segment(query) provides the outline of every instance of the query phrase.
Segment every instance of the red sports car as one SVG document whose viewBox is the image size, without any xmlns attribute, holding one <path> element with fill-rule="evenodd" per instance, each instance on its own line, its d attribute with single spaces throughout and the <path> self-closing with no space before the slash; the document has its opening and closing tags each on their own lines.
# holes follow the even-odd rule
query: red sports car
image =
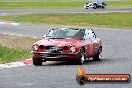
<svg viewBox="0 0 132 88">
<path fill-rule="evenodd" d="M 92 29 L 76 28 L 67 27 L 65 28 L 60 28 L 50 29 L 47 35 L 45 35 L 43 39 L 33 44 L 32 48 L 33 50 L 33 63 L 35 66 L 39 66 L 42 65 L 42 62 L 51 61 L 72 61 L 76 63 L 76 64 L 80 64 L 80 65 L 84 63 L 85 59 L 91 58 L 92 57 L 94 61 L 98 61 L 100 60 L 99 55 L 102 51 L 102 44 L 100 39 L 98 38 L 96 38 L 96 36 L 93 30 Z"/>
</svg>

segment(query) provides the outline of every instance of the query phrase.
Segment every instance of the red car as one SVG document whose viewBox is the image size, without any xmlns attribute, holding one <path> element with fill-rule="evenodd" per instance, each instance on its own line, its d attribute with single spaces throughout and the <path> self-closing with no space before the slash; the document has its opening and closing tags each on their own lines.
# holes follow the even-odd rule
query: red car
<svg viewBox="0 0 132 88">
<path fill-rule="evenodd" d="M 101 41 L 98 37 L 97 39 L 96 36 L 93 30 L 92 29 L 76 28 L 67 27 L 65 28 L 60 28 L 50 29 L 46 36 L 41 40 L 33 44 L 32 48 L 33 50 L 33 63 L 35 66 L 39 66 L 42 65 L 42 62 L 51 61 L 72 61 L 76 63 L 76 64 L 80 64 L 80 65 L 84 63 L 85 59 L 91 58 L 92 57 L 94 61 L 98 61 L 100 60 L 99 55 L 102 51 L 102 46 Z"/>
</svg>

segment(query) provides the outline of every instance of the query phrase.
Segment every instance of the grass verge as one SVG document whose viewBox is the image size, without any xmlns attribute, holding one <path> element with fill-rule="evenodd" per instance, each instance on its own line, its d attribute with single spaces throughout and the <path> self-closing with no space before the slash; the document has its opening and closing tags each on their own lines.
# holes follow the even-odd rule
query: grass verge
<svg viewBox="0 0 132 88">
<path fill-rule="evenodd" d="M 18 60 L 30 57 L 31 55 L 30 51 L 29 50 L 16 48 L 17 49 L 11 49 L 4 46 L 1 46 L 0 44 L 0 63 L 6 63 Z"/>
<path fill-rule="evenodd" d="M 35 14 L 19 15 L 2 16 L 0 16 L 0 20 L 13 21 L 20 22 L 31 23 L 38 24 L 42 24 L 59 25 L 65 25 L 74 26 L 72 25 L 77 26 L 95 26 L 99 27 L 99 26 L 103 27 L 107 27 L 124 28 L 132 28 L 132 13 L 106 13 L 98 14 L 92 13 L 88 14 L 84 13 L 80 13 L 82 14 Z"/>
<path fill-rule="evenodd" d="M 2 63 L 6 63 L 14 61 L 22 60 L 23 59 L 27 59 L 31 58 L 32 54 L 30 51 L 31 51 L 31 47 L 34 42 L 38 40 L 39 39 L 28 38 L 30 37 L 21 37 L 6 35 L 0 34 L 0 64 Z"/>
<path fill-rule="evenodd" d="M 121 8 L 132 7 L 132 0 L 123 0 L 125 1 L 121 0 L 123 1 L 112 1 L 106 2 L 107 4 L 107 8 Z"/>
<path fill-rule="evenodd" d="M 73 8 L 83 8 L 83 4 L 85 3 L 82 2 L 20 2 L 22 3 L 18 2 L 9 2 L 11 3 L 5 2 L 0 2 L 0 8 L 3 9 L 58 9 Z"/>
<path fill-rule="evenodd" d="M 13 2 L 7 0 L 7 1 L 0 0 L 0 9 L 58 9 L 73 8 L 83 8 L 84 4 L 86 1 L 74 0 L 69 0 L 62 2 L 64 1 L 56 1 L 58 0 L 54 1 L 55 0 L 41 1 L 41 0 L 37 2 L 38 1 L 34 2 L 36 1 L 25 1 L 15 0 L 15 2 L 11 1 Z M 127 0 L 125 1 L 109 1 L 105 2 L 107 3 L 107 8 L 111 8 L 124 7 L 132 7 L 132 0 Z"/>
</svg>

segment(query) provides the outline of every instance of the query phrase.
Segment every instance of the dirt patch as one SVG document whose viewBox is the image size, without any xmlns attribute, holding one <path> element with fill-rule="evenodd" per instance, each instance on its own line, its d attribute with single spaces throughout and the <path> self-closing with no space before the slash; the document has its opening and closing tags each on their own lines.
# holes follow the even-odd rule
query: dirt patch
<svg viewBox="0 0 132 88">
<path fill-rule="evenodd" d="M 31 50 L 32 44 L 37 41 L 40 39 L 36 39 L 28 37 L 22 37 L 11 35 L 6 35 L 8 34 L 5 35 L 0 33 L 0 45 L 5 46 L 9 48 L 19 48 Z"/>
</svg>

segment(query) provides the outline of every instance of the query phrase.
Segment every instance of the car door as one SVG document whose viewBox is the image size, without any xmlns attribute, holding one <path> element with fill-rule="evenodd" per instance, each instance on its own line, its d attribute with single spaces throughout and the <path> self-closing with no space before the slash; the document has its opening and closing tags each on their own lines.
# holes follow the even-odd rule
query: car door
<svg viewBox="0 0 132 88">
<path fill-rule="evenodd" d="M 85 51 L 88 57 L 90 57 L 94 55 L 98 52 L 99 47 L 99 43 L 98 39 L 97 39 L 95 34 L 93 30 L 91 29 L 87 29 L 85 30 L 85 34 L 84 38 L 86 42 L 86 51 Z"/>
<path fill-rule="evenodd" d="M 92 37 L 93 37 L 91 29 L 86 29 L 85 32 L 84 39 L 86 43 L 86 48 L 85 52 L 87 57 L 91 57 L 93 55 L 93 51 L 94 47 L 93 46 L 93 42 Z"/>
<path fill-rule="evenodd" d="M 99 43 L 97 39 L 95 38 L 93 38 L 92 41 L 93 48 L 92 55 L 95 55 L 98 51 L 99 47 Z"/>
<path fill-rule="evenodd" d="M 99 48 L 99 41 L 97 37 L 96 39 L 96 36 L 93 30 L 91 28 L 91 33 L 90 31 L 91 35 L 91 40 L 93 48 L 92 49 L 92 55 L 94 55 L 98 52 Z"/>
</svg>

